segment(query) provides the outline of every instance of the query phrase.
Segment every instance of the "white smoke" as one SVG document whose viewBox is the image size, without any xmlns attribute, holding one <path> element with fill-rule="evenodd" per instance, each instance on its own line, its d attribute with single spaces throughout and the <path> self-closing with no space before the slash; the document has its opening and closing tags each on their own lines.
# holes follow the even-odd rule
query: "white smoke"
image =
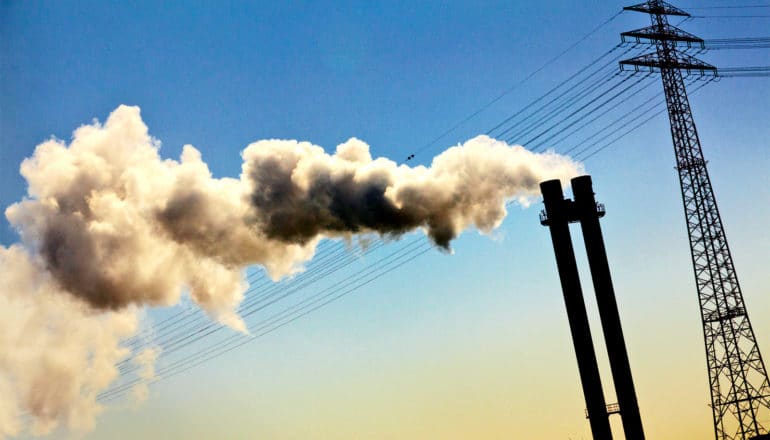
<svg viewBox="0 0 770 440">
<path fill-rule="evenodd" d="M 537 154 L 482 135 L 437 155 L 430 167 L 399 165 L 385 158 L 372 159 L 368 145 L 356 138 L 339 145 L 333 155 L 310 143 L 285 140 L 264 140 L 249 145 L 243 152 L 243 171 L 239 178 L 214 178 L 196 148 L 186 145 L 179 161 L 160 158 L 158 141 L 149 136 L 138 107 L 119 106 L 102 125 L 96 122 L 77 128 L 70 143 L 53 139 L 38 145 L 32 157 L 22 163 L 21 172 L 28 183 L 28 197 L 6 209 L 6 217 L 21 235 L 21 244 L 0 248 L 0 401 L 0 438 L 21 432 L 20 414 L 32 416 L 31 433 L 43 434 L 61 425 L 77 430 L 89 430 L 102 408 L 95 397 L 118 377 L 117 362 L 131 353 L 120 342 L 136 332 L 141 307 L 177 304 L 184 292 L 214 319 L 241 332 L 248 330 L 236 311 L 245 290 L 243 267 L 261 264 L 275 280 L 300 271 L 322 238 L 372 234 L 394 237 L 421 228 L 433 242 L 446 248 L 457 235 L 472 226 L 486 233 L 498 227 L 506 214 L 505 203 L 512 198 L 525 205 L 539 194 L 538 182 L 554 178 L 568 179 L 583 171 L 578 163 L 554 153 Z M 157 349 L 149 349 L 133 358 L 140 366 L 140 377 L 152 378 Z M 136 398 L 146 398 L 146 387 L 132 390 Z"/>
<path fill-rule="evenodd" d="M 79 431 L 92 429 L 95 417 L 103 410 L 96 400 L 96 395 L 118 377 L 116 363 L 128 354 L 128 350 L 120 346 L 120 341 L 134 333 L 137 324 L 135 311 L 130 307 L 118 312 L 99 313 L 62 289 L 33 256 L 20 246 L 14 245 L 8 248 L 0 247 L 0 377 L 0 438 L 21 433 L 20 416 L 24 413 L 30 414 L 32 422 L 30 432 L 36 435 L 49 433 L 61 423 L 71 429 Z"/>
</svg>

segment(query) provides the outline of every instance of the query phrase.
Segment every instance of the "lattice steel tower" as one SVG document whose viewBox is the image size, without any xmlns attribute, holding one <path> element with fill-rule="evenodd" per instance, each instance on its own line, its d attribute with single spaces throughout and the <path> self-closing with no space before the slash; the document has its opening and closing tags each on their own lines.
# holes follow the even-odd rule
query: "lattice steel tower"
<svg viewBox="0 0 770 440">
<path fill-rule="evenodd" d="M 655 52 L 622 61 L 621 68 L 630 67 L 636 70 L 647 69 L 660 72 L 665 93 L 687 226 L 704 333 L 715 435 L 718 440 L 733 439 L 770 439 L 768 428 L 770 417 L 770 387 L 767 374 L 745 306 L 715 198 L 686 92 L 682 70 L 700 75 L 717 74 L 716 68 L 689 55 L 685 51 L 693 46 L 704 47 L 703 40 L 668 23 L 668 16 L 689 17 L 688 13 L 663 1 L 651 0 L 623 9 L 646 13 L 651 16 L 652 26 L 620 34 L 625 42 L 629 39 L 654 44 Z"/>
</svg>

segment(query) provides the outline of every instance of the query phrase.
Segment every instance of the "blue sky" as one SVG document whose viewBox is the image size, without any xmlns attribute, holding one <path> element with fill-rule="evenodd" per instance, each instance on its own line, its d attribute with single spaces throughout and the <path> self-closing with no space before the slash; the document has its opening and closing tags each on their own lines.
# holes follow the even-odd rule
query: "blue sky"
<svg viewBox="0 0 770 440">
<path fill-rule="evenodd" d="M 53 136 L 67 140 L 78 125 L 104 119 L 119 104 L 139 105 L 151 134 L 162 141 L 162 156 L 176 159 L 185 143 L 194 144 L 217 177 L 240 173 L 240 151 L 251 141 L 268 138 L 305 139 L 330 150 L 354 135 L 370 144 L 373 155 L 402 160 L 521 80 L 625 6 L 615 2 L 463 2 L 38 2 L 2 1 L 0 9 L 0 205 L 7 206 L 25 196 L 25 186 L 17 168 L 39 143 Z M 92 438 L 206 438 L 222 432 L 227 438 L 485 438 L 580 438 L 588 433 L 572 350 L 547 231 L 538 224 L 539 205 L 523 210 L 516 206 L 492 239 L 468 232 L 456 242 L 454 255 L 431 252 L 364 289 L 236 351 L 151 388 L 150 401 L 137 409 L 110 411 L 98 421 Z M 651 438 L 680 438 L 711 433 L 700 324 L 667 120 L 662 115 L 585 163 L 608 213 L 603 224 L 643 415 Z M 691 101 L 744 292 L 762 349 L 770 357 L 768 281 L 770 200 L 770 81 L 759 79 L 726 79 L 703 88 Z M 626 12 L 492 106 L 417 155 L 414 162 L 426 164 L 442 149 L 484 132 L 619 42 L 618 32 L 648 25 L 644 15 Z M 685 29 L 706 38 L 767 36 L 768 18 L 692 19 Z M 769 65 L 770 55 L 766 50 L 709 52 L 701 57 L 719 66 Z M 0 244 L 17 241 L 5 218 L 0 223 Z M 543 428 L 543 421 L 555 410 L 563 420 Z M 730 14 L 729 10 L 692 10 L 695 15 Z"/>
</svg>

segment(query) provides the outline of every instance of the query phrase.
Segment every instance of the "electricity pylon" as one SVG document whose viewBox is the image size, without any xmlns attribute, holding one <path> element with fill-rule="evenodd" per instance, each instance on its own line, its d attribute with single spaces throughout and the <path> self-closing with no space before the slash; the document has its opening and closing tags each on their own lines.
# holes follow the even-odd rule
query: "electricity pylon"
<svg viewBox="0 0 770 440">
<path fill-rule="evenodd" d="M 770 386 L 766 369 L 748 316 L 715 198 L 686 92 L 682 71 L 701 75 L 716 74 L 716 68 L 685 53 L 681 47 L 703 46 L 703 40 L 668 23 L 668 16 L 689 17 L 688 13 L 661 0 L 652 0 L 623 9 L 647 13 L 651 18 L 652 26 L 620 34 L 625 42 L 628 38 L 654 44 L 655 52 L 622 61 L 621 68 L 630 67 L 636 70 L 647 69 L 660 72 L 664 89 L 679 176 L 704 333 L 714 427 L 716 440 L 729 440 L 770 439 L 767 425 L 763 426 L 760 421 L 770 419 Z"/>
</svg>

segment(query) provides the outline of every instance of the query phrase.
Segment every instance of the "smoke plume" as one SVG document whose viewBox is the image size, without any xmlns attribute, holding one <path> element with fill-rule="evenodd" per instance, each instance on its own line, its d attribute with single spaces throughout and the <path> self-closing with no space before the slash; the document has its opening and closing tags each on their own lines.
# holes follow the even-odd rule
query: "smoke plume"
<svg viewBox="0 0 770 440">
<path fill-rule="evenodd" d="M 511 146 L 485 136 L 479 136 L 460 146 L 450 148 L 435 158 L 431 166 L 408 167 L 383 158 L 372 160 L 368 145 L 357 139 L 352 139 L 338 146 L 334 155 L 328 155 L 320 147 L 304 142 L 267 140 L 250 144 L 243 153 L 244 161 L 242 180 L 248 184 L 251 222 L 269 238 L 287 243 L 305 244 L 321 236 L 341 236 L 357 233 L 374 232 L 383 235 L 397 236 L 418 228 L 425 228 L 427 235 L 438 245 L 448 249 L 451 240 L 471 225 L 486 233 L 498 226 L 506 215 L 505 202 L 513 197 L 523 202 L 539 194 L 538 183 L 548 176 L 567 176 L 576 173 L 577 165 L 565 157 L 554 154 L 535 154 L 519 146 Z"/>
<path fill-rule="evenodd" d="M 0 248 L 0 404 L 0 438 L 20 432 L 19 414 L 30 414 L 33 433 L 47 433 L 61 423 L 73 429 L 89 429 L 102 408 L 95 397 L 119 376 L 115 363 L 131 354 L 120 342 L 136 332 L 141 307 L 174 305 L 185 293 L 213 319 L 236 330 L 248 332 L 236 310 L 246 288 L 242 270 L 248 265 L 262 265 L 274 280 L 301 271 L 321 239 L 371 234 L 394 238 L 413 230 L 422 230 L 436 244 L 447 249 L 451 241 L 470 226 L 487 233 L 500 225 L 506 214 L 506 202 L 513 199 L 524 205 L 539 194 L 538 182 L 552 178 L 568 179 L 581 172 L 580 164 L 554 153 L 535 153 L 482 135 L 438 154 L 429 167 L 400 165 L 385 158 L 373 159 L 366 143 L 353 138 L 338 146 L 333 155 L 310 143 L 290 140 L 263 140 L 248 145 L 242 153 L 243 163 L 240 178 L 214 178 L 197 149 L 185 145 L 179 160 L 161 159 L 159 142 L 150 136 L 137 107 L 120 106 L 101 124 L 96 122 L 77 128 L 70 143 L 52 139 L 37 146 L 33 155 L 21 164 L 21 173 L 28 183 L 28 197 L 6 209 L 6 217 L 22 238 L 20 244 Z M 152 349 L 136 356 L 144 375 L 152 377 L 156 351 Z M 133 394 L 145 398 L 147 389 L 137 388 Z"/>
</svg>

